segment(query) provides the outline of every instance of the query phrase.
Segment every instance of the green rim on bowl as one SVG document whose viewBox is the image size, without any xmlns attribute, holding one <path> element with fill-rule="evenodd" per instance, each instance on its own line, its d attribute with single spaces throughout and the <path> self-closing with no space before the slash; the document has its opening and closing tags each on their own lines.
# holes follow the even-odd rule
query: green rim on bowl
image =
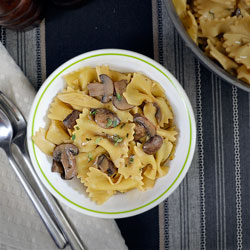
<svg viewBox="0 0 250 250">
<path fill-rule="evenodd" d="M 188 150 L 187 155 L 185 159 L 185 161 L 178 175 L 168 188 L 160 195 L 156 198 L 150 202 L 147 203 L 139 207 L 129 210 L 117 212 L 107 212 L 99 211 L 87 208 L 80 205 L 72 201 L 68 198 L 59 192 L 52 184 L 47 177 L 42 169 L 37 157 L 35 146 L 33 140 L 32 142 L 32 146 L 34 155 L 38 166 L 42 174 L 48 183 L 53 189 L 57 194 L 58 194 L 64 199 L 72 204 L 77 207 L 91 212 L 105 214 L 122 214 L 132 212 L 143 208 L 148 206 L 153 203 L 159 199 L 169 191 L 177 181 L 179 178 L 185 167 L 190 154 L 190 152 L 192 141 L 192 127 L 190 113 L 188 109 L 184 99 L 182 95 L 178 90 L 178 89 L 173 82 L 170 77 L 167 76 L 164 72 L 154 65 L 147 61 L 137 57 L 130 55 L 119 53 L 100 53 L 102 54 L 98 54 L 86 57 L 75 62 L 66 67 L 57 74 L 50 82 L 46 87 L 42 93 L 37 103 L 32 120 L 32 130 L 31 134 L 33 137 L 34 133 L 34 123 L 37 112 L 37 110 L 42 98 L 49 87 L 59 75 L 61 75 L 65 70 L 78 63 L 82 61 L 84 61 L 88 59 L 100 56 L 123 56 L 132 58 L 143 62 L 151 66 L 157 70 L 167 78 L 175 88 L 183 101 L 185 105 L 186 110 L 188 114 L 190 130 L 190 137 Z"/>
</svg>

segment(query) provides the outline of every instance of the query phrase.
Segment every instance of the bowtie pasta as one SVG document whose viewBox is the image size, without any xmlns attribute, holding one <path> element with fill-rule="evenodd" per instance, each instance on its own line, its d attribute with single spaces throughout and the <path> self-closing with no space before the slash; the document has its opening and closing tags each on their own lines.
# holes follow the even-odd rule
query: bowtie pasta
<svg viewBox="0 0 250 250">
<path fill-rule="evenodd" d="M 210 57 L 215 60 L 227 71 L 233 75 L 249 84 L 250 84 L 250 0 L 189 0 L 173 0 L 177 13 L 188 33 L 195 43 Z"/>
<path fill-rule="evenodd" d="M 60 173 L 62 177 L 67 180 L 77 176 L 86 188 L 86 191 L 90 198 L 98 204 L 102 204 L 117 192 L 127 192 L 132 189 L 137 189 L 144 191 L 153 188 L 156 179 L 167 174 L 169 168 L 167 163 L 174 158 L 175 147 L 177 132 L 173 122 L 173 113 L 170 105 L 160 84 L 139 73 L 122 73 L 112 70 L 107 66 L 99 66 L 95 68 L 85 67 L 64 76 L 67 85 L 65 89 L 57 94 L 50 106 L 48 116 L 50 123 L 47 129 L 41 128 L 35 134 L 32 139 L 43 153 L 53 156 L 52 171 Z"/>
</svg>

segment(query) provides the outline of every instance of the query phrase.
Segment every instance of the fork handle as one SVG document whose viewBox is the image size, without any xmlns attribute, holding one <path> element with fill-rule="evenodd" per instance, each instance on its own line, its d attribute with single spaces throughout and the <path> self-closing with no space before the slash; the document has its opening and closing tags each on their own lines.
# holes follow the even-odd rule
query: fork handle
<svg viewBox="0 0 250 250">
<path fill-rule="evenodd" d="M 20 181 L 28 195 L 38 213 L 55 243 L 59 249 L 64 249 L 67 243 L 62 233 L 59 229 L 56 224 L 52 219 L 46 209 L 43 205 L 39 199 L 37 195 L 21 170 L 19 165 L 9 150 L 5 150 L 6 153 L 8 157 L 9 161 L 15 172 Z"/>
<path fill-rule="evenodd" d="M 62 210 L 59 205 L 53 197 L 47 190 L 43 185 L 35 172 L 26 149 L 26 145 L 24 142 L 24 147 L 19 147 L 20 150 L 22 154 L 21 156 L 22 156 L 31 174 L 39 188 L 44 198 L 48 204 L 55 218 L 57 223 L 61 230 L 64 234 L 68 242 L 73 250 L 86 250 L 86 248 L 81 241 L 81 240 L 77 234 L 74 230 L 72 226 Z"/>
</svg>

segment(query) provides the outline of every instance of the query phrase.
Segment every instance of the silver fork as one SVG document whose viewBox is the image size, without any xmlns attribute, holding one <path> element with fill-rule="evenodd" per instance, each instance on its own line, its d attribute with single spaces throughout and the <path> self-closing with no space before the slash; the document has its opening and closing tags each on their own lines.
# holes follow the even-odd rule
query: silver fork
<svg viewBox="0 0 250 250">
<path fill-rule="evenodd" d="M 40 190 L 50 209 L 55 218 L 57 223 L 73 250 L 82 250 L 86 249 L 82 243 L 80 239 L 76 233 L 73 229 L 65 215 L 59 205 L 49 192 L 45 188 L 39 179 L 35 172 L 30 160 L 27 149 L 26 142 L 26 132 L 27 124 L 25 119 L 20 110 L 0 91 L 0 104 L 4 109 L 8 115 L 13 127 L 14 131 L 13 143 L 17 145 L 20 150 L 24 160 L 31 174 Z"/>
</svg>

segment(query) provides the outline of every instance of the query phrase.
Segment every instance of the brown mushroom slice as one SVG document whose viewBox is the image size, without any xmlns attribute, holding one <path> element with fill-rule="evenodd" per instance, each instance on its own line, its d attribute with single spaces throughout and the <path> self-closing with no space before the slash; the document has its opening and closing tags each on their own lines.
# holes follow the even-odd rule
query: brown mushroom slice
<svg viewBox="0 0 250 250">
<path fill-rule="evenodd" d="M 134 123 L 138 124 L 144 127 L 145 127 L 146 131 L 148 136 L 152 137 L 156 135 L 156 128 L 153 123 L 152 123 L 144 116 L 138 113 L 135 114 L 133 119 Z"/>
<path fill-rule="evenodd" d="M 63 178 L 64 176 L 65 180 L 69 180 L 73 178 L 73 177 L 77 175 L 76 162 L 76 160 L 73 154 L 69 151 L 66 151 L 66 150 L 62 152 L 61 157 L 61 162 L 64 169 L 64 173 Z"/>
<path fill-rule="evenodd" d="M 102 108 L 96 109 L 94 119 L 97 125 L 103 128 L 104 128 L 108 129 L 113 128 L 120 124 L 120 120 L 117 115 L 113 112 L 107 109 Z"/>
<path fill-rule="evenodd" d="M 103 154 L 99 156 L 97 162 L 98 169 L 99 169 L 104 173 L 105 173 L 109 176 L 115 175 L 114 174 L 117 170 L 117 169 L 114 165 L 112 161 L 108 159 L 108 157 L 104 154 Z"/>
<path fill-rule="evenodd" d="M 104 74 L 100 74 L 102 75 L 99 75 L 99 77 L 102 82 L 104 86 L 104 94 L 102 98 L 102 102 L 105 103 L 109 102 L 112 98 L 114 90 L 114 85 L 112 79 L 108 76 Z"/>
<path fill-rule="evenodd" d="M 98 83 L 91 83 L 87 85 L 88 91 L 89 91 L 89 95 L 93 97 L 99 97 L 104 96 L 104 84 Z"/>
<path fill-rule="evenodd" d="M 134 140 L 137 141 L 146 136 L 147 132 L 144 126 L 137 123 L 136 124 L 134 131 L 135 130 L 134 136 Z"/>
<path fill-rule="evenodd" d="M 162 114 L 160 106 L 155 102 L 152 104 L 155 106 L 156 110 L 155 117 L 158 123 L 159 125 L 162 119 Z"/>
<path fill-rule="evenodd" d="M 64 143 L 62 144 L 61 144 L 55 147 L 55 148 L 53 152 L 53 159 L 56 161 L 60 162 L 61 160 L 61 156 L 62 152 L 66 150 L 66 151 L 70 151 L 73 155 L 77 155 L 79 152 L 79 151 L 78 147 L 73 144 L 68 143 Z"/>
<path fill-rule="evenodd" d="M 64 173 L 64 170 L 62 165 L 61 162 L 60 162 L 53 160 L 51 171 L 54 172 L 56 172 L 62 174 Z"/>
<path fill-rule="evenodd" d="M 67 180 L 71 179 L 75 176 L 77 175 L 76 164 L 75 156 L 79 153 L 79 149 L 73 144 L 60 144 L 54 149 L 53 154 L 53 160 L 54 160 L 52 168 L 53 170 L 54 162 L 56 162 L 61 163 L 64 171 L 63 172 L 62 177 L 63 177 Z"/>
<path fill-rule="evenodd" d="M 152 137 L 148 140 L 148 141 L 144 143 L 143 147 L 143 151 L 147 154 L 150 154 L 151 155 L 156 153 L 161 147 L 163 143 L 163 140 L 161 136 L 157 135 L 156 135 Z"/>
<path fill-rule="evenodd" d="M 127 84 L 125 80 L 120 80 L 122 81 L 114 82 L 114 86 L 116 94 L 114 98 L 113 96 L 113 104 L 117 109 L 122 110 L 127 110 L 133 108 L 134 106 L 129 104 L 123 95 L 123 94 L 126 90 Z"/>
<path fill-rule="evenodd" d="M 73 112 L 69 114 L 63 121 L 64 126 L 68 129 L 74 129 L 75 124 L 76 126 L 76 120 L 80 117 L 78 116 L 82 113 L 81 112 L 77 110 L 73 110 L 75 111 L 71 111 Z"/>
</svg>

